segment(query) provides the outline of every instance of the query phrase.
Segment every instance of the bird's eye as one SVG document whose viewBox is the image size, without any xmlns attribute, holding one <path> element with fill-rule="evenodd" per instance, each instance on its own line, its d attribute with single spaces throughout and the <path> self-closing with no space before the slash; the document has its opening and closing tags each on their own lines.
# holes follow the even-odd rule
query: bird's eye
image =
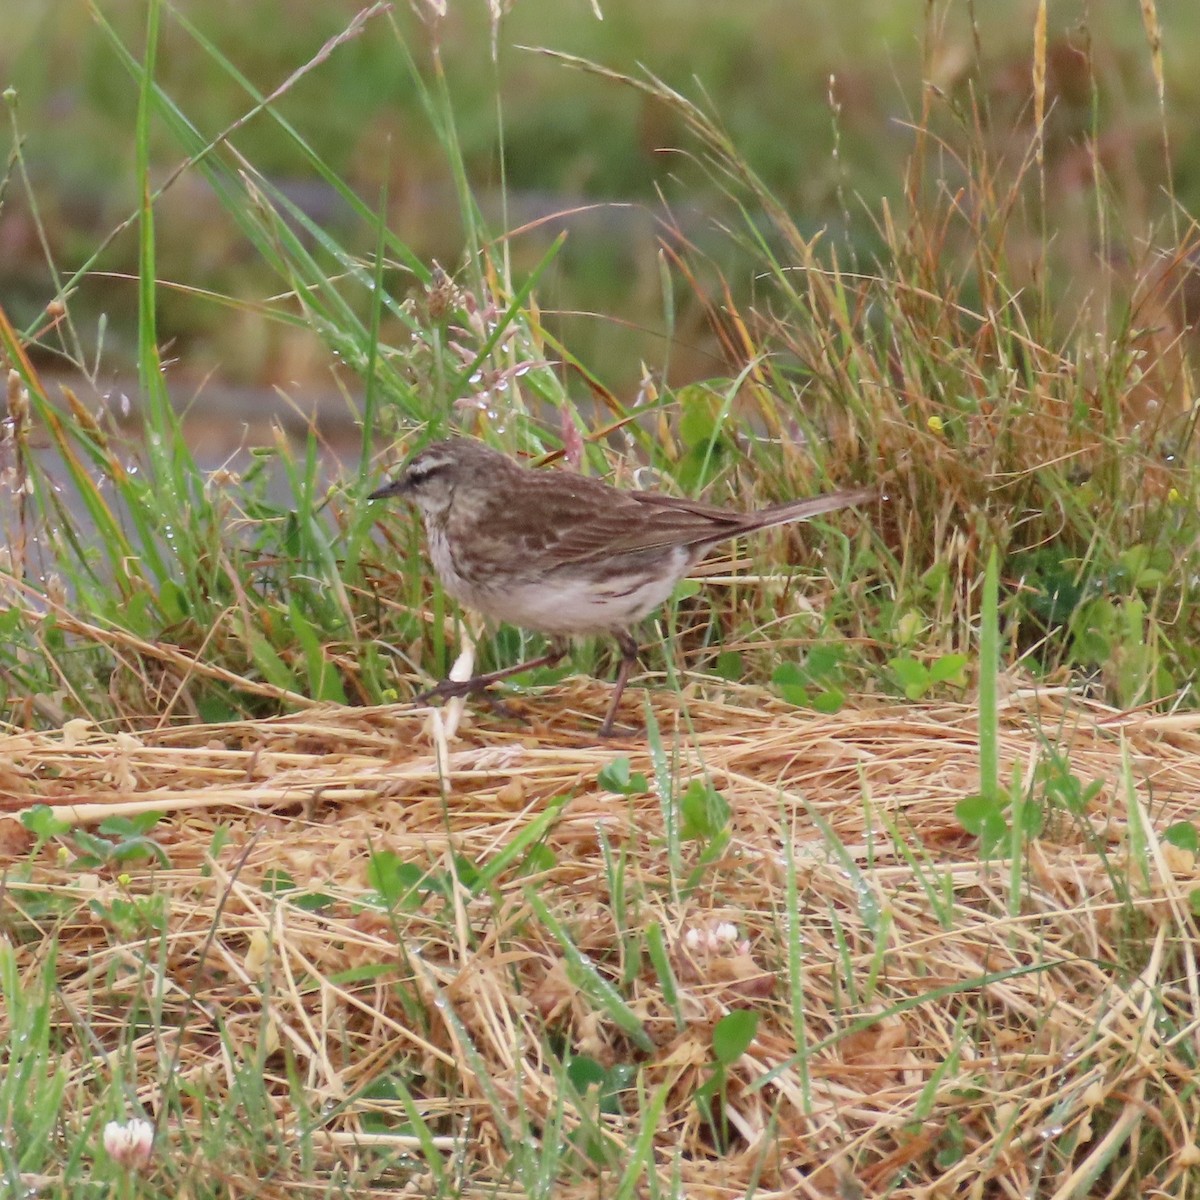
<svg viewBox="0 0 1200 1200">
<path fill-rule="evenodd" d="M 405 477 L 408 487 L 421 486 L 446 468 L 444 463 L 432 462 L 434 463 L 413 463 L 408 469 Z"/>
</svg>

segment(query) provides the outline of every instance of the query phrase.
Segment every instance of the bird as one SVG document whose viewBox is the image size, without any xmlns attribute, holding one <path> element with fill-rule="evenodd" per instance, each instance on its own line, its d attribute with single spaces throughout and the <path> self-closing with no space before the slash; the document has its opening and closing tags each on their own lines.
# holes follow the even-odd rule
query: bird
<svg viewBox="0 0 1200 1200">
<path fill-rule="evenodd" d="M 423 518 L 430 561 L 447 594 L 487 618 L 547 635 L 550 647 L 543 656 L 464 680 L 446 680 L 415 698 L 415 703 L 474 694 L 521 671 L 558 663 L 566 654 L 572 637 L 602 633 L 614 637 L 622 655 L 611 700 L 598 734 L 612 737 L 621 698 L 639 653 L 629 628 L 663 604 L 695 564 L 715 545 L 748 533 L 798 521 L 874 499 L 872 489 L 844 490 L 742 513 L 654 491 L 621 489 L 573 471 L 532 469 L 472 438 L 457 436 L 430 443 L 411 457 L 394 479 L 368 494 L 371 501 L 400 497 L 414 504 Z"/>
</svg>

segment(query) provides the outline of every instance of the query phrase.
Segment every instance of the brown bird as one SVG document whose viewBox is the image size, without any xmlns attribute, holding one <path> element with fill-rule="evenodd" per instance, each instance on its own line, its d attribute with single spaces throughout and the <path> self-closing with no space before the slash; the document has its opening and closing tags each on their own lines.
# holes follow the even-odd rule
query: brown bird
<svg viewBox="0 0 1200 1200">
<path fill-rule="evenodd" d="M 448 594 L 486 617 L 549 635 L 551 648 L 541 657 L 463 681 L 445 680 L 416 701 L 473 694 L 517 672 L 561 661 L 574 635 L 610 633 L 623 653 L 613 695 L 599 734 L 611 736 L 619 703 L 639 650 L 628 628 L 665 602 L 679 581 L 716 544 L 761 529 L 803 520 L 874 498 L 870 489 L 844 491 L 779 504 L 745 514 L 653 492 L 623 490 L 566 470 L 532 470 L 474 440 L 457 437 L 433 443 L 414 455 L 394 481 L 370 494 L 371 501 L 401 495 L 416 504 L 423 516 L 432 564 Z"/>
</svg>

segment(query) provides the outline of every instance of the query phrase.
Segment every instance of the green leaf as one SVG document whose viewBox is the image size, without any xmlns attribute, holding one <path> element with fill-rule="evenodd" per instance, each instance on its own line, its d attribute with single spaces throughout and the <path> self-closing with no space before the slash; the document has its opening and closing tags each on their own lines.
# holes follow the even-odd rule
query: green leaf
<svg viewBox="0 0 1200 1200">
<path fill-rule="evenodd" d="M 622 795 L 641 795 L 649 792 L 649 786 L 645 775 L 641 773 L 631 773 L 630 759 L 621 757 L 603 767 L 598 775 L 598 783 L 603 789 Z"/>
<path fill-rule="evenodd" d="M 698 384 L 686 385 L 677 392 L 676 399 L 680 409 L 679 430 L 680 439 L 691 450 L 711 442 L 718 430 L 717 415 L 721 408 L 719 398 L 706 388 Z"/>
<path fill-rule="evenodd" d="M 171 864 L 167 852 L 156 842 L 146 837 L 132 837 L 120 841 L 113 846 L 110 856 L 112 862 L 122 864 L 152 857 L 164 868 L 169 868 Z"/>
<path fill-rule="evenodd" d="M 800 707 L 811 708 L 811 698 L 804 684 L 805 677 L 795 662 L 785 662 L 776 667 L 771 678 L 780 695 L 787 703 Z"/>
<path fill-rule="evenodd" d="M 44 804 L 38 804 L 21 814 L 20 822 L 25 829 L 35 835 L 39 842 L 43 842 L 51 838 L 65 833 L 72 828 L 71 822 L 56 816 L 54 808 Z"/>
<path fill-rule="evenodd" d="M 1163 834 L 1164 840 L 1172 845 L 1195 854 L 1200 852 L 1200 834 L 1193 823 L 1186 821 L 1180 821 L 1169 826 Z"/>
<path fill-rule="evenodd" d="M 929 667 L 929 678 L 936 683 L 948 682 L 960 686 L 965 686 L 966 682 L 964 671 L 967 661 L 966 656 L 961 654 L 949 654 L 938 657 Z"/>
<path fill-rule="evenodd" d="M 453 857 L 454 871 L 459 883 L 470 892 L 475 892 L 478 888 L 482 873 L 473 861 L 462 854 L 455 854 Z M 507 861 L 506 853 L 502 851 L 500 856 Z M 503 870 L 503 865 L 498 869 Z"/>
<path fill-rule="evenodd" d="M 289 613 L 291 629 L 295 634 L 304 654 L 307 668 L 310 695 L 315 699 L 330 703 L 347 704 L 347 699 L 339 673 L 327 657 L 325 648 L 311 623 L 303 613 L 294 596 L 289 602 Z"/>
<path fill-rule="evenodd" d="M 712 1038 L 714 1053 L 718 1062 L 727 1067 L 731 1066 L 746 1052 L 756 1035 L 759 1019 L 758 1014 L 749 1010 L 734 1010 L 721 1019 L 714 1028 Z"/>
<path fill-rule="evenodd" d="M 270 896 L 291 891 L 297 886 L 293 877 L 287 871 L 280 868 L 268 868 L 264 873 L 261 886 L 262 891 Z"/>
<path fill-rule="evenodd" d="M 744 676 L 743 656 L 738 651 L 723 651 L 718 655 L 713 671 L 722 678 L 734 682 L 740 681 Z"/>
<path fill-rule="evenodd" d="M 160 811 L 150 811 L 130 816 L 118 816 L 106 819 L 98 826 L 100 833 L 121 837 L 139 836 L 149 832 L 164 819 L 164 813 Z"/>
<path fill-rule="evenodd" d="M 139 589 L 127 597 L 119 606 L 119 613 L 114 612 L 112 616 L 114 623 L 142 637 L 153 638 L 158 631 L 154 626 L 158 623 L 150 621 L 148 613 L 153 599 L 148 591 Z"/>
<path fill-rule="evenodd" d="M 723 796 L 702 779 L 693 779 L 680 799 L 681 823 L 681 836 L 687 839 L 709 842 L 724 830 L 729 821 L 731 810 Z"/>
<path fill-rule="evenodd" d="M 23 609 L 14 606 L 0 611 L 0 639 L 7 641 L 17 641 L 18 629 L 23 625 L 24 615 Z"/>
<path fill-rule="evenodd" d="M 392 851 L 382 850 L 370 854 L 367 865 L 366 874 L 368 885 L 374 889 L 386 907 L 416 908 L 421 903 L 416 891 L 424 884 L 424 890 L 432 890 L 432 884 L 427 878 L 427 873 L 415 864 L 404 862 Z"/>
<path fill-rule="evenodd" d="M 681 1032 L 688 1026 L 679 1001 L 679 991 L 660 923 L 653 919 L 645 930 L 645 943 L 647 953 L 655 972 L 663 1001 L 674 1013 L 677 1032 Z"/>
<path fill-rule="evenodd" d="M 845 649 L 839 645 L 830 643 L 813 646 L 806 654 L 804 666 L 808 681 L 829 680 L 839 675 L 845 658 Z"/>
<path fill-rule="evenodd" d="M 285 691 L 298 692 L 303 691 L 291 669 L 287 666 L 261 632 L 251 626 L 248 620 L 243 623 L 243 637 L 249 650 L 253 661 L 265 680 L 272 685 Z"/>
<path fill-rule="evenodd" d="M 1022 834 L 1026 839 L 1035 838 L 1041 834 L 1045 825 L 1045 812 L 1042 805 L 1035 802 L 1027 802 L 1020 807 L 1021 814 L 1020 821 Z"/>
<path fill-rule="evenodd" d="M 689 598 L 698 594 L 701 590 L 701 586 L 700 582 L 694 579 L 682 579 L 675 587 L 672 593 L 672 600 L 677 601 Z"/>
<path fill-rule="evenodd" d="M 82 829 L 75 829 L 72 834 L 72 838 L 75 843 L 85 854 L 95 856 L 102 862 L 106 861 L 113 848 L 112 843 L 107 840 Z"/>
<path fill-rule="evenodd" d="M 190 610 L 186 593 L 174 580 L 168 578 L 162 582 L 159 591 L 158 602 L 160 610 L 168 624 L 174 625 L 184 621 Z"/>
<path fill-rule="evenodd" d="M 118 929 L 129 933 L 148 928 L 163 930 L 166 925 L 166 915 L 164 899 L 160 894 L 151 897 L 117 898 L 107 905 L 95 900 L 90 901 L 88 907 L 97 917 L 110 923 Z"/>
<path fill-rule="evenodd" d="M 962 1124 L 955 1116 L 949 1115 L 939 1142 L 939 1146 L 935 1159 L 937 1166 L 943 1170 L 948 1170 L 964 1158 L 966 1151 L 966 1138 Z"/>
<path fill-rule="evenodd" d="M 908 610 L 896 621 L 893 633 L 896 642 L 901 646 L 907 646 L 914 642 L 925 625 L 925 619 L 921 613 L 916 610 Z"/>
<path fill-rule="evenodd" d="M 920 579 L 921 583 L 931 595 L 935 595 L 941 589 L 947 585 L 950 579 L 950 569 L 948 563 L 940 558 L 924 572 Z"/>
<path fill-rule="evenodd" d="M 706 1121 L 711 1123 L 711 1114 L 708 1110 L 718 1092 L 724 1090 L 726 1078 L 726 1070 L 719 1062 L 709 1075 L 696 1089 L 694 1093 L 694 1100 L 704 1116 Z"/>
<path fill-rule="evenodd" d="M 817 693 L 812 699 L 811 707 L 816 711 L 823 714 L 830 715 L 840 711 L 846 700 L 846 694 L 837 688 Z"/>
<path fill-rule="evenodd" d="M 222 724 L 240 719 L 244 715 L 218 693 L 209 692 L 201 695 L 197 701 L 197 708 L 200 721 L 205 724 Z"/>
<path fill-rule="evenodd" d="M 232 835 L 232 831 L 229 825 L 218 825 L 214 830 L 208 848 L 206 858 L 212 862 L 218 861 L 223 848 L 229 841 Z M 201 869 L 202 873 L 206 878 L 211 872 L 210 862 L 205 862 Z"/>
<path fill-rule="evenodd" d="M 1008 829 L 1004 802 L 998 799 L 975 795 L 963 799 L 955 807 L 956 817 L 966 831 L 980 838 L 981 849 L 985 857 L 989 856 L 1006 840 Z"/>
<path fill-rule="evenodd" d="M 598 784 L 606 790 L 621 794 L 625 792 L 629 785 L 631 768 L 630 760 L 626 757 L 620 757 L 602 767 L 598 775 Z"/>
<path fill-rule="evenodd" d="M 333 984 L 341 986 L 363 982 L 370 982 L 380 979 L 385 978 L 395 970 L 394 964 L 387 962 L 380 963 L 365 963 L 330 975 L 329 979 Z"/>
<path fill-rule="evenodd" d="M 907 655 L 892 659 L 888 664 L 908 699 L 913 700 L 921 698 L 930 687 L 930 673 L 924 665 Z"/>
<path fill-rule="evenodd" d="M 524 866 L 526 874 L 539 874 L 552 869 L 558 865 L 558 857 L 546 844 L 540 844 L 532 847 L 526 856 Z"/>
<path fill-rule="evenodd" d="M 598 1061 L 585 1055 L 571 1056 L 567 1064 L 567 1076 L 574 1088 L 582 1095 L 592 1086 L 598 1087 L 603 1084 L 606 1078 L 606 1070 Z"/>
<path fill-rule="evenodd" d="M 1072 654 L 1083 665 L 1096 665 L 1107 663 L 1112 656 L 1112 648 L 1120 642 L 1119 629 L 1119 615 L 1116 606 L 1107 598 L 1098 598 L 1080 606 L 1071 624 L 1072 634 Z"/>
</svg>

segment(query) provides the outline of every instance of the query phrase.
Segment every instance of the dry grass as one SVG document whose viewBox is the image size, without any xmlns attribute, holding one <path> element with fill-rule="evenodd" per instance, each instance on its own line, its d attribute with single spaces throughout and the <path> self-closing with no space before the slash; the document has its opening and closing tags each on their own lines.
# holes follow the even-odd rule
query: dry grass
<svg viewBox="0 0 1200 1200">
<path fill-rule="evenodd" d="M 655 699 L 675 787 L 705 776 L 731 803 L 732 838 L 717 860 L 696 871 L 704 847 L 670 836 L 671 798 L 601 791 L 596 774 L 620 753 L 654 779 L 644 737 L 598 746 L 579 721 L 604 709 L 604 688 L 584 682 L 525 703 L 525 727 L 478 714 L 440 772 L 420 716 L 403 708 L 319 709 L 272 721 L 112 735 L 75 723 L 59 734 L 13 732 L 1 743 L 0 796 L 8 813 L 42 802 L 87 824 L 108 813 L 156 809 L 168 815 L 153 833 L 172 865 L 81 872 L 47 847 L 24 883 L 14 868 L 2 906 L 26 980 L 57 938 L 58 1032 L 81 1122 L 104 1083 L 101 1050 L 131 1046 L 129 1075 L 147 1112 L 159 1112 L 159 1170 L 181 1187 L 201 1103 L 159 1111 L 163 1080 L 210 1097 L 229 1091 L 238 1066 L 260 1054 L 281 1144 L 299 1136 L 298 1091 L 312 1114 L 329 1104 L 307 1170 L 280 1168 L 253 1195 L 294 1195 L 298 1180 L 371 1180 L 379 1194 L 531 1195 L 520 1139 L 577 1126 L 558 1066 L 566 1051 L 641 1072 L 617 1113 L 601 1118 L 611 1149 L 606 1169 L 558 1144 L 553 1196 L 613 1195 L 631 1161 L 649 1163 L 659 1187 L 625 1176 L 626 1195 L 731 1196 L 1060 1196 L 1188 1193 L 1200 1107 L 1192 1087 L 1200 1012 L 1191 856 L 1159 840 L 1171 821 L 1200 819 L 1199 718 L 1144 717 L 1015 694 L 1002 711 L 1001 758 L 1032 785 L 1053 755 L 1081 781 L 1105 781 L 1085 817 L 1054 813 L 1019 865 L 985 864 L 955 818 L 955 803 L 978 787 L 976 715 L 970 706 L 873 704 L 827 717 L 791 709 L 750 688 L 710 703 L 690 683 L 680 700 Z M 736 1007 L 759 1014 L 755 1040 L 729 1073 L 725 1148 L 693 1098 L 710 1071 L 714 1022 Z M 416 906 L 384 912 L 369 904 L 368 857 L 385 849 L 453 883 Z M 362 1093 L 382 1077 L 402 1077 L 444 1163 L 377 1165 L 404 1143 L 363 1116 L 408 1123 L 414 1112 Z M 514 865 L 474 892 L 458 861 L 483 870 L 559 797 L 536 875 Z M 165 896 L 170 917 L 161 944 L 97 916 L 116 896 Z M 21 917 L 27 896 L 49 889 L 74 898 L 72 910 L 51 923 Z M 202 1169 L 241 1196 L 256 1176 L 235 1150 Z M 663 930 L 677 997 L 645 951 L 653 922 Z M 129 1029 L 138 1002 L 162 1016 L 159 1031 Z M 271 871 L 287 871 L 298 891 L 272 895 L 262 886 Z M 651 1156 L 633 1144 L 657 1099 Z M 316 913 L 290 901 L 315 890 L 330 898 Z M 707 939 L 722 922 L 737 924 L 738 940 Z M 13 858 L 22 850 L 16 822 L 4 821 Z M 220 825 L 231 833 L 214 861 L 208 853 Z M 619 1027 L 622 1004 L 641 1032 Z"/>
</svg>

